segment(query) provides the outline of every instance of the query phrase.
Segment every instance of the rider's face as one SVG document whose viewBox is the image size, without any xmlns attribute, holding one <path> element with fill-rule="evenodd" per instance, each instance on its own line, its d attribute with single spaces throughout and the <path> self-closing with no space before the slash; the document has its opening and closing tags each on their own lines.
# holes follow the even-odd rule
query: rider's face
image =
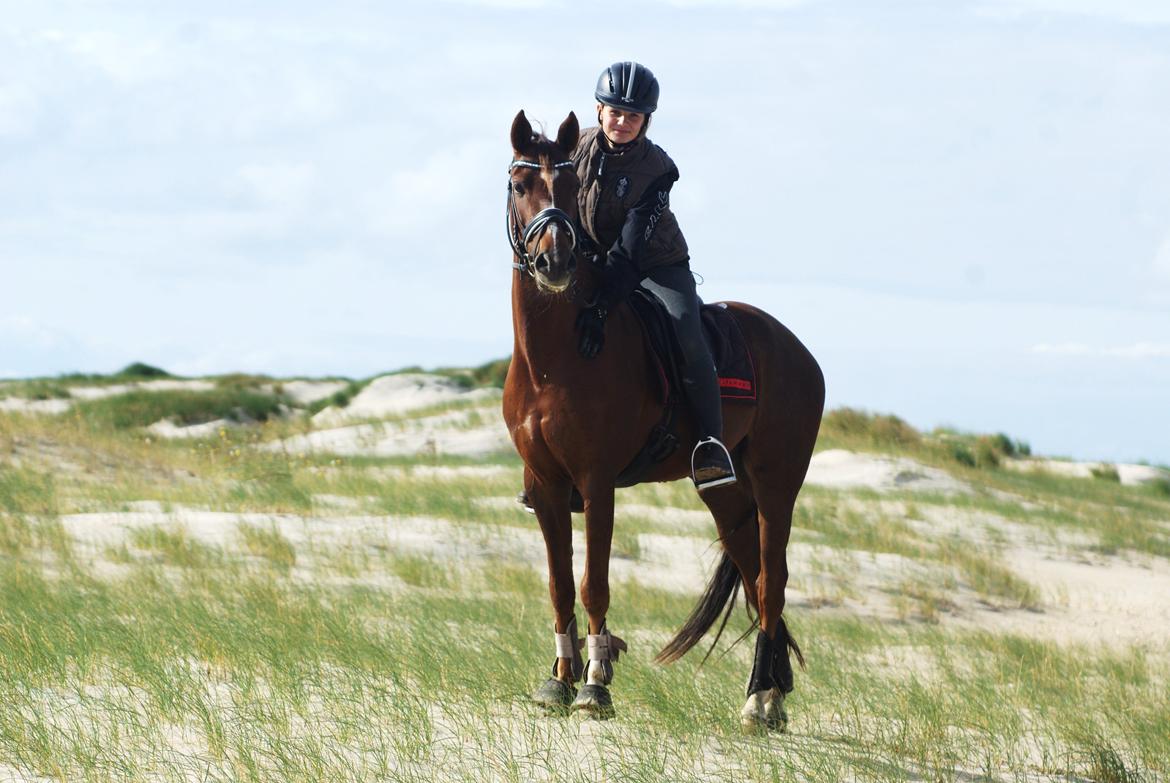
<svg viewBox="0 0 1170 783">
<path fill-rule="evenodd" d="M 636 139 L 645 122 L 645 114 L 630 112 L 598 103 L 598 108 L 601 126 L 606 138 L 613 144 L 618 145 L 628 143 Z"/>
</svg>

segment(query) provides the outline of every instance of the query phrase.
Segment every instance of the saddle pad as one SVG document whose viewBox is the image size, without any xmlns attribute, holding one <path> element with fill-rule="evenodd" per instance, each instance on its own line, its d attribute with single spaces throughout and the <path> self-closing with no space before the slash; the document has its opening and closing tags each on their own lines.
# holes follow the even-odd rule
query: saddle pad
<svg viewBox="0 0 1170 783">
<path fill-rule="evenodd" d="M 753 362 L 748 348 L 737 322 L 725 303 L 703 304 L 700 309 L 700 322 L 714 361 L 722 399 L 756 400 L 756 382 Z M 660 301 L 648 291 L 637 291 L 628 299 L 646 335 L 657 370 L 660 401 L 666 403 L 680 383 L 677 362 L 675 341 L 669 323 L 670 319 Z"/>
<path fill-rule="evenodd" d="M 700 316 L 705 335 L 715 363 L 721 395 L 725 399 L 756 400 L 756 385 L 754 367 L 749 349 L 738 324 L 725 303 L 703 304 L 700 310 Z"/>
</svg>

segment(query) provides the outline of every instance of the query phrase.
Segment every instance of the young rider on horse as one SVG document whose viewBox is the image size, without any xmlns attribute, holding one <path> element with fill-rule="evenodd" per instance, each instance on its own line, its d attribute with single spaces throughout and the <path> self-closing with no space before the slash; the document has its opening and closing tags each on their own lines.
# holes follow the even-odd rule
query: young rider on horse
<svg viewBox="0 0 1170 783">
<path fill-rule="evenodd" d="M 602 282 L 593 299 L 580 312 L 577 319 L 578 351 L 589 360 L 604 348 L 606 316 L 640 287 L 654 295 L 669 313 L 681 355 L 680 366 L 684 393 L 698 425 L 699 438 L 692 451 L 692 477 L 699 491 L 737 481 L 732 461 L 721 439 L 723 434 L 721 396 L 711 354 L 702 333 L 695 282 L 689 267 L 688 247 L 669 204 L 669 191 L 680 175 L 669 155 L 645 136 L 657 103 L 660 85 L 647 67 L 634 62 L 618 62 L 601 72 L 595 92 L 599 126 L 582 131 L 572 156 L 581 185 L 578 193 L 580 245 L 601 271 Z M 572 510 L 583 511 L 583 502 L 575 488 L 571 500 Z M 516 497 L 529 511 L 533 510 L 525 491 Z"/>
<path fill-rule="evenodd" d="M 656 111 L 660 84 L 648 68 L 636 62 L 618 62 L 601 72 L 595 92 L 599 126 L 583 131 L 572 156 L 581 183 L 578 198 L 582 238 L 587 253 L 593 249 L 603 270 L 603 282 L 594 301 L 578 315 L 579 352 L 588 359 L 596 355 L 604 345 L 606 315 L 640 287 L 652 293 L 668 310 L 681 354 L 681 372 L 685 396 L 698 424 L 700 437 L 692 453 L 693 482 L 700 491 L 736 481 L 733 465 L 723 443 L 721 397 L 712 356 L 702 333 L 695 282 L 691 272 L 687 245 L 669 204 L 669 192 L 680 173 L 666 152 L 646 137 L 652 113 Z"/>
</svg>

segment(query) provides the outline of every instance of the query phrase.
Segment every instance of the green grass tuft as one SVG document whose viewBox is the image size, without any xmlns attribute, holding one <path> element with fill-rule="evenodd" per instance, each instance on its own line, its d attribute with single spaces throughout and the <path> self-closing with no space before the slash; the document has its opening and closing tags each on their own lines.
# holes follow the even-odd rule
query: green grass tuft
<svg viewBox="0 0 1170 783">
<path fill-rule="evenodd" d="M 296 564 L 296 554 L 294 546 L 274 525 L 266 527 L 245 523 L 241 523 L 237 529 L 245 551 L 253 555 L 264 559 L 285 573 Z"/>
<path fill-rule="evenodd" d="M 136 391 L 100 399 L 80 401 L 75 408 L 77 415 L 92 426 L 119 429 L 142 427 L 164 419 L 169 419 L 181 425 L 199 424 L 219 419 L 265 421 L 279 413 L 281 405 L 288 402 L 283 398 L 237 386 L 226 386 L 207 391 L 172 390 L 166 391 Z"/>
<path fill-rule="evenodd" d="M 1090 468 L 1090 472 L 1093 478 L 1120 484 L 1120 475 L 1116 466 L 1112 464 L 1104 463 Z"/>
</svg>

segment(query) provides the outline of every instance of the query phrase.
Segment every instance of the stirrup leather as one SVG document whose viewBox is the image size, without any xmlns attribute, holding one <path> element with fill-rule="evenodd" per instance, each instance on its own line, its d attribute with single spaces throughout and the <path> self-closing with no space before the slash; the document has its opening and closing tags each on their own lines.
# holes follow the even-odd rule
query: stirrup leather
<svg viewBox="0 0 1170 783">
<path fill-rule="evenodd" d="M 737 480 L 732 460 L 726 446 L 717 438 L 711 436 L 697 442 L 692 452 L 691 463 L 692 477 L 697 489 L 701 491 L 707 489 L 733 483 Z M 695 458 L 700 448 L 709 444 L 718 447 L 726 457 L 729 474 L 717 478 L 701 481 L 696 474 Z"/>
</svg>

